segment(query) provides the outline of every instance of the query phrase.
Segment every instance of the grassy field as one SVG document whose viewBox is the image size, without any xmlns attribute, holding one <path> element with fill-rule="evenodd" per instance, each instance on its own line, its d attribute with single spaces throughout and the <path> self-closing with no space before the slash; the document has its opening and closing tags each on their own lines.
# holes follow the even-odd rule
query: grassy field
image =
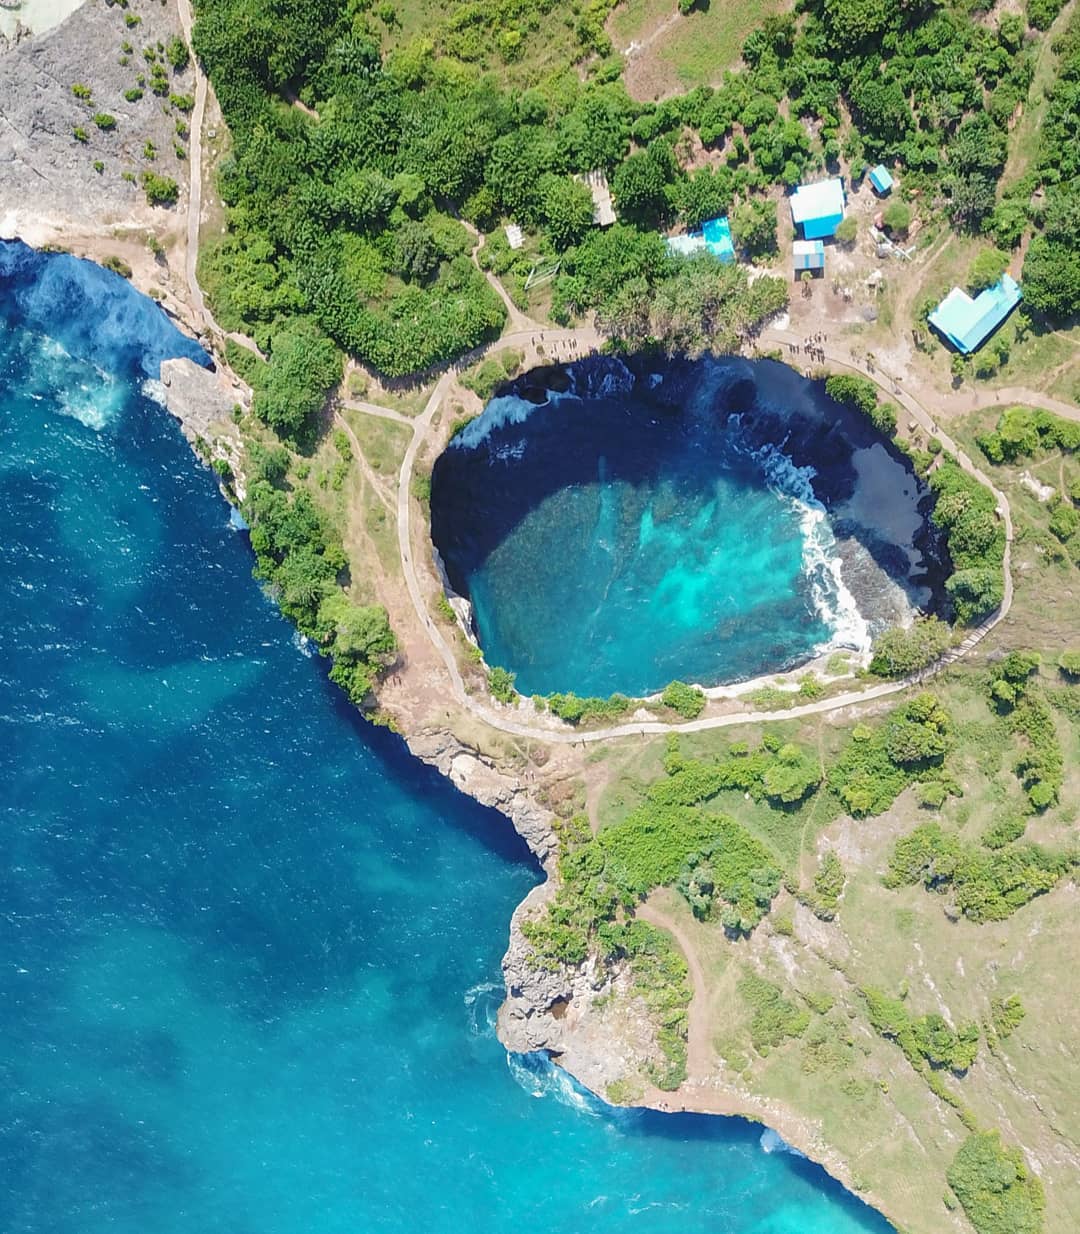
<svg viewBox="0 0 1080 1234">
<path fill-rule="evenodd" d="M 630 94 L 641 99 L 658 98 L 720 80 L 725 70 L 737 67 L 745 38 L 769 15 L 791 7 L 783 0 L 748 0 L 743 5 L 714 0 L 684 17 L 678 14 L 673 0 L 629 0 L 615 9 L 606 26 L 617 50 L 625 53 L 634 42 L 642 48 L 630 56 L 625 75 Z"/>
<path fill-rule="evenodd" d="M 981 1041 L 977 1061 L 963 1076 L 939 1073 L 946 1086 L 983 1127 L 996 1127 L 1037 1162 L 1048 1192 L 1045 1232 L 1062 1234 L 1080 1227 L 1080 1174 L 1076 1170 L 1080 1120 L 1073 1094 L 1080 1085 L 1080 1009 L 1066 959 L 1080 942 L 1080 895 L 1070 880 L 1028 904 L 1004 922 L 977 924 L 947 916 L 945 899 L 918 886 L 889 890 L 880 881 L 893 845 L 917 824 L 938 816 L 944 828 L 974 842 L 992 819 L 1023 808 L 1023 797 L 1011 766 L 1020 747 L 998 727 L 984 695 L 983 661 L 953 670 L 934 684 L 953 718 L 959 744 L 948 765 L 965 790 L 934 815 L 918 805 L 910 789 L 881 817 L 856 821 L 825 805 L 815 821 L 813 804 L 788 815 L 726 793 L 709 804 L 734 815 L 782 856 L 790 872 L 795 855 L 802 853 L 803 886 L 820 853 L 831 848 L 843 863 L 846 882 L 836 920 L 821 921 L 784 890 L 752 937 L 733 942 L 716 923 L 696 921 L 682 897 L 668 888 L 649 897 L 691 941 L 705 978 L 714 1075 L 726 1088 L 776 1100 L 813 1121 L 825 1143 L 839 1150 L 860 1186 L 889 1199 L 890 1211 L 912 1230 L 941 1232 L 968 1229 L 949 1195 L 944 1173 L 967 1133 L 961 1119 L 908 1063 L 897 1045 L 873 1031 L 859 988 L 872 985 L 903 1001 L 911 1016 L 940 1012 L 953 1024 L 990 1020 L 990 999 L 1019 995 L 1027 1014 L 1010 1038 Z M 610 777 L 599 811 L 601 824 L 616 822 L 640 801 L 642 784 L 659 769 L 663 743 L 609 755 L 603 764 Z M 1057 847 L 1079 838 L 1074 804 L 1080 799 L 1080 727 L 1056 715 L 1068 767 L 1063 802 L 1029 823 L 1028 838 Z M 755 1048 L 755 1009 L 744 993 L 747 972 L 769 981 L 800 1017 L 796 1033 L 765 1049 Z M 819 739 L 826 762 L 850 732 L 850 715 L 844 724 L 785 729 L 784 737 L 808 744 Z M 731 739 L 757 740 L 749 730 L 723 736 L 701 733 L 686 741 L 684 752 L 703 759 L 723 753 Z M 1044 646 L 1045 678 L 1055 684 L 1055 646 Z M 1080 605 L 1075 614 L 1066 637 L 1080 636 Z M 1036 601 L 1021 582 L 1021 611 Z"/>
<path fill-rule="evenodd" d="M 429 42 L 441 50 L 455 50 L 452 32 L 454 25 L 466 30 L 470 24 L 479 28 L 482 37 L 475 41 L 476 54 L 469 53 L 464 58 L 494 72 L 504 84 L 527 87 L 564 71 L 584 55 L 577 33 L 580 9 L 560 5 L 547 15 L 524 7 L 497 29 L 492 26 L 494 8 L 435 0 L 398 0 L 390 5 L 376 7 L 377 15 L 385 8 L 394 18 L 388 22 L 381 17 L 375 24 L 383 30 L 383 49 L 390 51 Z M 500 36 L 510 29 L 520 35 L 520 44 L 509 55 L 500 48 Z M 474 15 L 474 21 L 462 22 L 468 11 Z"/>
</svg>

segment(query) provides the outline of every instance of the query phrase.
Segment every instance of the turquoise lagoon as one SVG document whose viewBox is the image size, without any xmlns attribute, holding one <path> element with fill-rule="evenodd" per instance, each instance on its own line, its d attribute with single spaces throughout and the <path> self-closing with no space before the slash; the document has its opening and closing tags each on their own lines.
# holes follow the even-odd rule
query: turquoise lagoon
<svg viewBox="0 0 1080 1234">
<path fill-rule="evenodd" d="M 869 427 L 833 404 L 820 388 L 779 363 L 707 358 L 697 362 L 595 359 L 525 377 L 457 435 L 437 462 L 432 476 L 432 532 L 453 588 L 471 601 L 475 630 L 489 664 L 513 670 L 520 693 L 648 694 L 676 678 L 713 686 L 795 666 L 828 649 L 865 650 L 873 633 L 927 599 L 920 575 L 924 561 L 911 542 L 925 525 L 919 505 L 926 492 Z"/>
<path fill-rule="evenodd" d="M 0 245 L 0 483 L 4 531 L 0 575 L 5 651 L 0 668 L 0 796 L 6 845 L 0 885 L 0 1228 L 7 1234 L 362 1234 L 420 1230 L 501 1234 L 532 1225 L 553 1234 L 886 1234 L 891 1227 L 806 1160 L 762 1147 L 762 1129 L 740 1120 L 613 1110 L 582 1092 L 542 1057 L 507 1057 L 493 1034 L 508 916 L 539 875 L 505 819 L 458 794 L 389 735 L 363 724 L 250 577 L 251 554 L 220 496 L 144 383 L 163 355 L 198 353 L 121 280 L 65 257 L 36 258 L 18 246 Z"/>
</svg>

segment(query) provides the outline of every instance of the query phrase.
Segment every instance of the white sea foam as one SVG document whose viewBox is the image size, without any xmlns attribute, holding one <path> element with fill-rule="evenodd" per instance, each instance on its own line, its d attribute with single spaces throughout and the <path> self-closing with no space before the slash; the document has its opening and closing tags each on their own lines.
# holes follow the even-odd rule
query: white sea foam
<svg viewBox="0 0 1080 1234">
<path fill-rule="evenodd" d="M 164 408 L 167 408 L 167 401 L 166 388 L 160 380 L 148 378 L 142 382 L 140 389 L 143 396 Z"/>
<path fill-rule="evenodd" d="M 601 1116 L 598 1102 L 576 1084 L 570 1075 L 542 1054 L 521 1054 L 507 1053 L 507 1064 L 511 1075 L 523 1090 L 537 1099 L 552 1098 L 561 1104 L 580 1113 L 596 1117 Z"/>
<path fill-rule="evenodd" d="M 470 1032 L 473 1037 L 493 1038 L 495 1034 L 498 1009 L 505 992 L 503 982 L 485 982 L 470 987 L 463 996 Z"/>
<path fill-rule="evenodd" d="M 828 643 L 818 648 L 819 652 L 834 648 L 843 648 L 863 653 L 869 650 L 871 640 L 870 629 L 842 575 L 842 563 L 826 509 L 814 494 L 812 483 L 815 471 L 811 466 L 798 467 L 779 445 L 770 443 L 756 448 L 742 447 L 738 444 L 739 416 L 733 416 L 731 420 L 737 450 L 742 449 L 761 465 L 767 482 L 775 493 L 788 502 L 798 518 L 803 541 L 803 569 L 815 611 L 832 632 Z"/>
<path fill-rule="evenodd" d="M 766 1128 L 759 1139 L 760 1146 L 767 1155 L 776 1152 L 785 1153 L 802 1158 L 806 1158 L 804 1154 L 787 1143 L 776 1131 L 770 1128 Z"/>
<path fill-rule="evenodd" d="M 524 423 L 542 404 L 535 404 L 515 395 L 503 395 L 491 400 L 481 415 L 466 426 L 451 442 L 451 447 L 461 449 L 475 449 L 495 430 L 505 426 Z"/>
<path fill-rule="evenodd" d="M 294 647 L 305 657 L 310 658 L 315 654 L 315 649 L 310 639 L 298 631 L 294 631 L 291 640 Z"/>
</svg>

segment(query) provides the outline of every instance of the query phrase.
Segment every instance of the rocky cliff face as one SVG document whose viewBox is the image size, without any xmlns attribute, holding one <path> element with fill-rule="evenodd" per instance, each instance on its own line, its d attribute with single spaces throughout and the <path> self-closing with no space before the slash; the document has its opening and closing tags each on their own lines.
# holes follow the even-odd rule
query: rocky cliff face
<svg viewBox="0 0 1080 1234">
<path fill-rule="evenodd" d="M 650 1060 L 661 1061 L 653 1026 L 644 1004 L 632 994 L 630 972 L 622 967 L 607 971 L 591 960 L 581 969 L 546 969 L 532 963 L 532 949 L 521 931 L 523 923 L 541 912 L 555 892 L 554 861 L 557 849 L 553 812 L 538 804 L 518 777 L 501 769 L 446 731 L 433 731 L 406 738 L 412 753 L 435 767 L 465 793 L 506 815 L 550 876 L 531 891 L 511 916 L 509 944 L 502 965 L 507 995 L 498 1017 L 499 1039 L 508 1050 L 523 1053 L 545 1050 L 591 1090 L 603 1094 L 611 1082 L 635 1074 Z"/>
<path fill-rule="evenodd" d="M 179 421 L 186 437 L 192 442 L 197 436 L 210 441 L 214 426 L 230 419 L 234 406 L 246 404 L 250 398 L 250 391 L 220 370 L 215 372 L 199 366 L 187 358 L 165 360 L 161 365 L 160 378 L 165 390 L 166 407 Z"/>
<path fill-rule="evenodd" d="M 175 179 L 183 190 L 188 165 L 176 155 L 177 122 L 186 123 L 187 117 L 149 89 L 150 68 L 142 49 L 166 42 L 181 30 L 175 0 L 164 4 L 135 0 L 125 8 L 98 0 L 89 0 L 57 28 L 35 38 L 21 38 L 0 56 L 0 235 L 32 237 L 50 227 L 101 231 L 116 225 L 159 229 L 163 211 L 148 205 L 141 185 L 122 178 L 125 172 L 138 178 L 146 170 Z M 191 67 L 180 74 L 169 68 L 169 94 L 191 94 L 194 87 Z M 115 128 L 105 132 L 93 122 L 96 112 L 115 117 Z M 136 88 L 139 73 L 147 78 L 142 97 L 132 102 L 123 95 Z M 92 91 L 88 102 L 78 99 L 71 86 L 84 85 Z M 157 148 L 153 161 L 146 157 L 147 140 Z M 74 137 L 76 128 L 85 131 L 85 142 Z M 137 25 L 127 26 L 125 16 L 138 17 Z M 129 54 L 121 50 L 125 41 L 133 47 Z M 105 164 L 101 172 L 94 170 L 95 161 Z"/>
</svg>

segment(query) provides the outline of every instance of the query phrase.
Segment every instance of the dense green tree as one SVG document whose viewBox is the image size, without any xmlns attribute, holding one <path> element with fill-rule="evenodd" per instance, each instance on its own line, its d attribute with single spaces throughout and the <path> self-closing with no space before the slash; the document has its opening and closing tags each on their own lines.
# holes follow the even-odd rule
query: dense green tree
<svg viewBox="0 0 1080 1234">
<path fill-rule="evenodd" d="M 341 380 L 342 358 L 334 344 L 309 325 L 298 320 L 293 326 L 272 336 L 269 363 L 260 376 L 255 390 L 254 409 L 257 416 L 283 436 L 294 438 L 304 433 L 312 416 L 321 409 L 331 388 Z"/>
<path fill-rule="evenodd" d="M 560 250 L 580 242 L 593 224 L 593 205 L 591 193 L 587 186 L 568 177 L 550 174 L 543 177 L 540 186 L 541 211 L 546 229 L 556 247 Z"/>
<path fill-rule="evenodd" d="M 661 138 L 650 144 L 646 150 L 633 154 L 620 165 L 612 181 L 612 193 L 620 216 L 646 227 L 657 226 L 670 210 L 670 190 L 679 175 L 678 169 L 670 143 Z"/>
<path fill-rule="evenodd" d="M 732 235 L 736 244 L 751 256 L 760 256 L 776 252 L 778 248 L 776 206 L 771 200 L 751 198 L 738 206 L 731 221 Z"/>
</svg>

